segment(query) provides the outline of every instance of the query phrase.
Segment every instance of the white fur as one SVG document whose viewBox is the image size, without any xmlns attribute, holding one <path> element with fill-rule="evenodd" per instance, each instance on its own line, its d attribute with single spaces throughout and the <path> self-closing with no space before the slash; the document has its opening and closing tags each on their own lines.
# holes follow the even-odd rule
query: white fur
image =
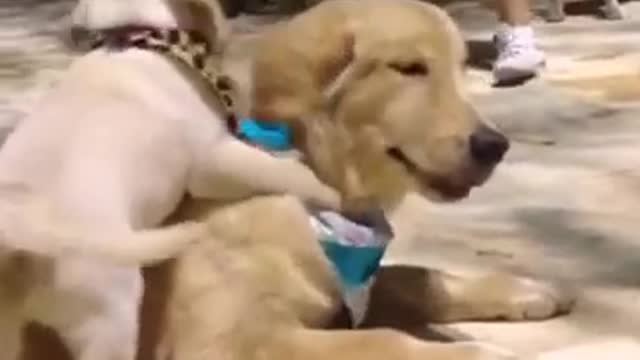
<svg viewBox="0 0 640 360">
<path fill-rule="evenodd" d="M 170 3 L 165 1 L 151 0 L 113 0 L 107 1 L 79 0 L 77 5 L 72 14 L 72 21 L 73 25 L 92 29 L 99 29 L 117 26 L 133 24 L 144 25 L 151 25 L 159 27 L 176 28 L 179 26 L 178 15 L 172 12 Z"/>
<path fill-rule="evenodd" d="M 181 227 L 174 227 L 175 232 L 164 237 L 150 236 L 145 230 L 160 224 L 176 207 L 186 192 L 196 197 L 217 198 L 239 198 L 258 192 L 289 192 L 328 206 L 336 206 L 338 200 L 334 191 L 320 183 L 308 169 L 292 159 L 278 159 L 241 142 L 228 133 L 217 103 L 196 74 L 186 71 L 164 56 L 148 51 L 130 49 L 121 51 L 97 50 L 77 60 L 60 83 L 12 133 L 0 152 L 0 278 L 0 335 L 3 360 L 15 360 L 19 350 L 18 335 L 24 322 L 35 320 L 57 329 L 78 360 L 132 360 L 137 346 L 138 310 L 143 285 L 137 264 L 171 257 L 197 236 L 178 236 Z M 218 34 L 214 22 L 202 29 L 202 13 L 189 13 L 188 0 L 81 0 L 73 16 L 77 25 L 91 29 L 138 23 L 160 27 L 197 27 L 205 34 Z M 24 263 L 11 260 L 22 255 L 15 250 L 26 250 L 28 255 Z M 193 1 L 215 10 L 218 6 L 210 0 Z M 3 279 L 14 279 L 20 286 L 14 287 Z M 209 19 L 221 19 L 221 14 L 209 14 Z"/>
</svg>

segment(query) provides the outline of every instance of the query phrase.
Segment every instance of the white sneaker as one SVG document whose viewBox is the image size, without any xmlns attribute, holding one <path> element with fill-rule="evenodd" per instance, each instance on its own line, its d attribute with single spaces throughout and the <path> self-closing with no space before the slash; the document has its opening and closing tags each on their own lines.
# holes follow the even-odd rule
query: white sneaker
<svg viewBox="0 0 640 360">
<path fill-rule="evenodd" d="M 533 29 L 528 26 L 524 26 L 514 27 L 503 24 L 494 37 L 494 43 L 498 52 L 498 56 L 493 68 L 494 79 L 498 82 L 506 82 L 536 76 L 539 70 L 544 67 L 545 61 L 544 53 L 536 47 Z"/>
</svg>

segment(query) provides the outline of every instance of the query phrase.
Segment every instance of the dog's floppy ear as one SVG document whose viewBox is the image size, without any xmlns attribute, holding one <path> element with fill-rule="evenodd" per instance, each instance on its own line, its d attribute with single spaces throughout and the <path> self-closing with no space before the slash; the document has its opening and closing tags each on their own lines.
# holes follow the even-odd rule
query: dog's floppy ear
<svg viewBox="0 0 640 360">
<path fill-rule="evenodd" d="M 304 34 L 296 34 L 294 28 L 288 30 L 285 25 L 281 34 L 267 35 L 261 43 L 254 62 L 253 77 L 252 116 L 267 121 L 281 121 L 294 123 L 317 117 L 313 115 L 327 111 L 333 97 L 339 94 L 341 89 L 351 78 L 350 66 L 354 61 L 355 38 L 352 32 L 334 30 L 324 36 L 322 43 L 310 43 Z"/>
<path fill-rule="evenodd" d="M 330 83 L 324 88 L 323 95 L 326 103 L 326 107 L 328 111 L 335 109 L 339 104 L 343 95 L 347 92 L 352 84 L 353 84 L 359 79 L 365 78 L 374 68 L 376 64 L 372 59 L 363 57 L 356 61 L 352 59 L 345 67 L 341 69 L 340 73 L 334 77 Z"/>
</svg>

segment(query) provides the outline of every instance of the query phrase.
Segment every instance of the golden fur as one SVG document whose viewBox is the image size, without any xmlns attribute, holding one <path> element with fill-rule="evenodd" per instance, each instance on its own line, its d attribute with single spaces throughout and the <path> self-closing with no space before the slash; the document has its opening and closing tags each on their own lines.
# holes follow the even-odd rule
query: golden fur
<svg viewBox="0 0 640 360">
<path fill-rule="evenodd" d="M 527 320 L 544 319 L 568 311 L 572 299 L 556 288 L 532 280 L 494 273 L 465 277 L 409 266 L 384 267 L 379 271 L 364 329 L 346 331 L 340 310 L 341 298 L 337 279 L 310 226 L 306 210 L 295 197 L 255 197 L 232 205 L 188 201 L 179 212 L 182 219 L 199 219 L 209 225 L 211 237 L 189 249 L 175 261 L 158 269 L 150 270 L 146 279 L 152 292 L 146 299 L 142 336 L 148 336 L 141 351 L 142 358 L 185 360 L 224 359 L 252 360 L 263 359 L 321 360 L 326 359 L 361 360 L 415 359 L 452 360 L 496 360 L 517 359 L 513 353 L 479 342 L 440 343 L 426 342 L 388 328 L 396 325 L 420 327 L 427 322 L 446 322 L 472 320 Z"/>
<path fill-rule="evenodd" d="M 387 207 L 397 203 L 408 190 L 416 190 L 433 200 L 447 200 L 464 197 L 472 186 L 481 184 L 487 177 L 492 167 L 477 166 L 469 157 L 468 139 L 473 132 L 485 125 L 469 101 L 462 81 L 467 49 L 457 28 L 445 13 L 431 6 L 401 0 L 398 5 L 393 2 L 373 0 L 364 5 L 357 1 L 328 1 L 272 30 L 259 45 L 253 66 L 254 75 L 252 112 L 257 118 L 289 120 L 297 129 L 298 146 L 303 148 L 317 174 L 331 185 L 340 190 L 347 202 L 373 198 Z M 418 169 L 411 174 L 395 161 L 390 161 L 387 150 L 397 147 Z"/>
</svg>

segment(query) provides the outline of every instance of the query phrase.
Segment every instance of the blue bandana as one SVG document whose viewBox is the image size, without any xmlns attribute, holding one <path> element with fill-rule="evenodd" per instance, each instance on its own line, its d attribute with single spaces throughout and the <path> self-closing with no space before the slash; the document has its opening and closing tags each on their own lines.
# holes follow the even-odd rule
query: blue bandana
<svg viewBox="0 0 640 360">
<path fill-rule="evenodd" d="M 391 229 L 382 211 L 374 211 L 358 216 L 351 216 L 328 211 L 309 209 L 311 225 L 316 232 L 318 240 L 326 255 L 333 265 L 337 275 L 340 280 L 345 304 L 350 310 L 352 323 L 356 326 L 361 323 L 365 316 L 369 298 L 369 292 L 374 280 L 374 276 L 379 267 L 387 246 L 393 235 Z M 274 122 L 269 122 L 246 118 L 239 121 L 238 128 L 238 136 L 269 151 L 283 151 L 291 148 L 291 131 L 287 124 Z"/>
<path fill-rule="evenodd" d="M 325 254 L 332 263 L 340 280 L 345 304 L 350 311 L 352 323 L 357 327 L 364 319 L 368 305 L 371 286 L 375 279 L 375 274 L 380 266 L 381 260 L 393 235 L 391 228 L 381 211 L 372 212 L 358 218 L 329 211 L 316 211 L 310 210 L 310 220 Z"/>
</svg>

